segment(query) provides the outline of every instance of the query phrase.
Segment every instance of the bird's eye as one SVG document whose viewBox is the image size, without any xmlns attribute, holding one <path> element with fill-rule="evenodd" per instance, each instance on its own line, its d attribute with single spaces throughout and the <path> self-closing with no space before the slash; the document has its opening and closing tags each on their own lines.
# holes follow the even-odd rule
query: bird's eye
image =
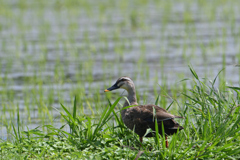
<svg viewBox="0 0 240 160">
<path fill-rule="evenodd" d="M 122 82 L 120 82 L 116 85 L 118 85 L 118 87 L 120 87 L 125 83 Z"/>
</svg>

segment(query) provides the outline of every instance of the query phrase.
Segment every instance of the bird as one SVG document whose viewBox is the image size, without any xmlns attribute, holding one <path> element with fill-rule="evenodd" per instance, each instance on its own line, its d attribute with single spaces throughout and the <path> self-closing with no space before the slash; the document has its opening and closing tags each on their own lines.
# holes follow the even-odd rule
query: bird
<svg viewBox="0 0 240 160">
<path fill-rule="evenodd" d="M 150 130 L 150 127 L 153 131 L 157 131 L 155 129 L 155 122 L 157 119 L 158 129 L 158 133 L 162 136 L 163 136 L 162 125 L 163 123 L 163 126 L 165 134 L 165 145 L 168 149 L 169 146 L 167 138 L 167 136 L 172 135 L 178 131 L 185 129 L 177 123 L 174 119 L 177 118 L 183 118 L 185 117 L 177 116 L 173 115 L 169 113 L 164 109 L 156 105 L 151 104 L 143 105 L 138 105 L 136 96 L 136 92 L 134 83 L 131 78 L 127 77 L 128 76 L 123 76 L 118 79 L 110 88 L 104 90 L 104 92 L 107 92 L 115 90 L 120 88 L 125 89 L 128 93 L 127 99 L 125 102 L 121 111 L 121 116 L 124 123 L 128 128 L 132 130 L 137 134 L 139 135 L 139 140 L 142 145 L 144 134 L 146 138 L 147 137 L 153 137 L 156 135 L 151 132 L 150 133 L 146 133 L 149 128 Z M 127 106 L 131 106 L 132 107 L 127 107 Z"/>
</svg>

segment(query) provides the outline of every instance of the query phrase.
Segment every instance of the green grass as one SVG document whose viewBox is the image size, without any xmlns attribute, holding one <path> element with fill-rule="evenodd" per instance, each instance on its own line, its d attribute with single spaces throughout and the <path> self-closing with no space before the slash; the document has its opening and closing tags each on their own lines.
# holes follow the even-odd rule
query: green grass
<svg viewBox="0 0 240 160">
<path fill-rule="evenodd" d="M 181 94 L 186 97 L 186 101 L 179 111 L 179 115 L 186 118 L 180 122 L 185 129 L 169 138 L 169 148 L 165 148 L 163 138 L 157 136 L 157 139 L 153 138 L 144 138 L 143 148 L 141 148 L 137 135 L 125 127 L 120 117 L 120 109 L 115 109 L 121 97 L 115 100 L 113 104 L 109 100 L 109 106 L 105 108 L 98 119 L 87 116 L 78 116 L 77 98 L 75 97 L 72 110 L 68 110 L 65 106 L 61 104 L 63 111 L 59 113 L 64 118 L 65 123 L 62 127 L 58 128 L 52 125 L 44 125 L 47 131 L 43 132 L 37 128 L 23 132 L 18 126 L 21 118 L 18 113 L 17 125 L 12 124 L 14 138 L 12 142 L 6 141 L 1 143 L 1 158 L 33 158 L 38 159 L 49 158 L 80 159 L 78 158 L 95 159 L 134 159 L 141 149 L 143 152 L 139 159 L 221 159 L 225 158 L 230 159 L 238 159 L 240 154 L 240 149 L 239 142 L 240 132 L 239 124 L 240 120 L 239 111 L 239 97 L 240 89 L 237 87 L 229 87 L 225 90 L 220 90 L 214 87 L 217 77 L 212 81 L 205 83 L 201 80 L 190 65 L 190 70 L 193 76 L 191 80 L 192 87 L 185 93 Z M 134 147 L 138 150 L 132 150 L 125 146 L 129 146 Z M 70 131 L 65 131 L 65 127 L 70 128 Z M 155 104 L 157 104 L 160 97 L 158 97 Z M 179 103 L 175 99 L 173 103 Z"/>
<path fill-rule="evenodd" d="M 187 118 L 179 121 L 186 129 L 177 135 L 171 137 L 169 150 L 163 147 L 163 139 L 159 137 L 159 141 L 153 138 L 149 139 L 144 139 L 142 159 L 182 159 L 186 157 L 190 159 L 208 159 L 207 154 L 212 158 L 238 158 L 238 120 L 239 88 L 230 86 L 239 86 L 239 68 L 231 67 L 240 61 L 239 46 L 239 1 L 212 0 L 207 2 L 199 0 L 195 1 L 135 0 L 131 1 L 125 0 L 118 1 L 106 0 L 70 0 L 36 1 L 26 0 L 12 1 L 0 0 L 0 119 L 0 129 L 1 133 L 0 152 L 2 159 L 23 159 L 30 158 L 41 159 L 45 158 L 52 159 L 64 158 L 69 159 L 79 158 L 94 159 L 134 159 L 138 152 L 122 146 L 129 145 L 139 149 L 139 142 L 137 136 L 123 125 L 119 112 L 124 98 L 120 99 L 118 105 L 114 104 L 120 95 L 126 95 L 121 91 L 113 93 L 104 94 L 103 90 L 111 85 L 119 76 L 130 76 L 135 82 L 139 104 L 155 103 L 171 112 Z M 187 68 L 187 64 L 192 64 L 198 73 L 191 69 L 190 73 Z M 221 68 L 225 68 L 214 82 L 214 77 Z M 193 73 L 193 79 L 188 79 Z"/>
</svg>

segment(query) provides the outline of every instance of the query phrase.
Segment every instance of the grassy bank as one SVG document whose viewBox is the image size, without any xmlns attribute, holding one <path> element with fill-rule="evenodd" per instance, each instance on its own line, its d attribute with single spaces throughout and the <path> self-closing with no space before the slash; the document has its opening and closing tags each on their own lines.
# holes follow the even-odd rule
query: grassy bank
<svg viewBox="0 0 240 160">
<path fill-rule="evenodd" d="M 190 81 L 192 87 L 175 99 L 171 100 L 179 106 L 178 114 L 186 118 L 181 123 L 185 129 L 169 138 L 170 143 L 169 148 L 164 148 L 163 138 L 144 138 L 144 143 L 142 148 L 140 148 L 140 143 L 136 134 L 126 128 L 121 120 L 118 107 L 121 97 L 115 100 L 111 100 L 97 119 L 89 116 L 78 116 L 78 100 L 75 98 L 72 109 L 68 110 L 63 104 L 62 107 L 63 111 L 59 113 L 65 120 L 66 124 L 59 128 L 51 125 L 44 125 L 45 133 L 37 128 L 32 130 L 23 131 L 18 127 L 22 117 L 18 117 L 17 124 L 10 125 L 14 131 L 14 138 L 10 141 L 2 141 L 0 145 L 1 149 L 1 159 L 23 159 L 28 158 L 41 159 L 45 158 L 50 159 L 119 159 L 132 159 L 136 158 L 139 151 L 143 151 L 139 159 L 221 159 L 238 159 L 240 156 L 240 129 L 239 124 L 240 120 L 239 111 L 239 92 L 240 88 L 236 87 L 228 87 L 224 90 L 214 87 L 217 79 L 211 80 L 206 80 L 200 79 L 194 70 L 190 67 L 193 77 L 192 79 L 184 79 L 183 81 Z M 181 97 L 186 99 L 184 104 L 177 102 Z M 65 130 L 66 126 L 70 128 L 70 132 Z M 170 110 L 172 106 L 164 106 Z M 160 100 L 156 100 L 157 105 Z"/>
</svg>

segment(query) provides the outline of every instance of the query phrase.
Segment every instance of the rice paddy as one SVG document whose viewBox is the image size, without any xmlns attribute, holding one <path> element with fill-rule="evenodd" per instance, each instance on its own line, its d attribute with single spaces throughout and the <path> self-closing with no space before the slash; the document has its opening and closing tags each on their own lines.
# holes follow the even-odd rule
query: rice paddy
<svg viewBox="0 0 240 160">
<path fill-rule="evenodd" d="M 240 2 L 232 0 L 228 1 L 221 0 L 199 1 L 186 0 L 182 1 L 144 0 L 122 1 L 98 0 L 61 0 L 63 1 L 0 0 L 0 139 L 0 159 L 150 159 L 240 159 L 239 100 L 240 20 Z M 120 112 L 126 93 L 121 90 L 111 93 L 103 93 L 104 89 L 112 85 L 120 76 L 130 76 L 136 84 L 138 103 L 143 104 L 156 104 L 166 109 L 171 113 L 183 116 L 185 120 L 177 120 L 185 129 L 169 138 L 169 148 L 164 148 L 164 141 L 161 137 L 151 138 L 144 138 L 144 143 L 142 149 L 136 134 L 126 128 L 120 118 Z M 123 146 L 132 146 L 135 150 Z"/>
</svg>

